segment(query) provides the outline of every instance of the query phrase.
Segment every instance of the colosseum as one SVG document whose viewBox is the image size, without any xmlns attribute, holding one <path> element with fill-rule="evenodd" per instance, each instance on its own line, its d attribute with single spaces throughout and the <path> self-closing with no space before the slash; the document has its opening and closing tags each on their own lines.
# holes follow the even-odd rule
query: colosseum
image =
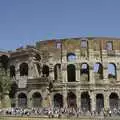
<svg viewBox="0 0 120 120">
<path fill-rule="evenodd" d="M 14 51 L 10 51 L 7 53 L 9 57 L 10 61 L 9 63 L 10 67 L 10 75 L 12 83 L 10 94 L 11 102 L 11 106 L 22 107 L 27 107 L 31 108 L 36 107 L 52 107 L 50 106 L 59 107 L 70 107 L 79 108 L 83 111 L 100 111 L 104 108 L 105 109 L 114 109 L 114 108 L 118 109 L 120 104 L 120 39 L 116 38 L 102 37 L 82 37 L 78 38 L 58 39 L 42 41 L 38 41 L 35 46 L 29 46 L 29 45 L 24 48 L 19 48 Z"/>
</svg>

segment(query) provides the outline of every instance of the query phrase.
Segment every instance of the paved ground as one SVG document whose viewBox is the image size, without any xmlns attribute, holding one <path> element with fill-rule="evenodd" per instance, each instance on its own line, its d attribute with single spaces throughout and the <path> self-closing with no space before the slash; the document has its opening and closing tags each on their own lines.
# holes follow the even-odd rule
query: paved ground
<svg viewBox="0 0 120 120">
<path fill-rule="evenodd" d="M 49 119 L 54 120 L 61 120 L 57 118 L 45 118 L 31 117 L 12 117 L 8 116 L 10 117 L 0 117 L 0 120 L 51 120 Z M 114 117 L 108 118 L 94 117 L 96 118 L 92 117 L 81 117 L 79 118 L 62 118 L 62 120 L 70 120 L 68 119 L 73 120 L 120 120 L 120 117 Z"/>
</svg>

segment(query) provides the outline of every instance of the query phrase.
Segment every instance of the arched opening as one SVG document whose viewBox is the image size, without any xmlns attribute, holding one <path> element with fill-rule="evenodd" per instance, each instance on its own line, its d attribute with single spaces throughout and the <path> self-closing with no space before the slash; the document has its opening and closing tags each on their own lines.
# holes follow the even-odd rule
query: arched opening
<svg viewBox="0 0 120 120">
<path fill-rule="evenodd" d="M 10 77 L 15 77 L 16 75 L 15 71 L 15 67 L 16 66 L 12 65 L 10 67 Z"/>
<path fill-rule="evenodd" d="M 20 93 L 18 96 L 18 107 L 25 108 L 27 107 L 27 97 L 24 93 Z"/>
<path fill-rule="evenodd" d="M 119 103 L 119 98 L 117 94 L 115 93 L 111 93 L 109 97 L 109 99 L 110 109 L 113 110 L 114 108 L 118 109 Z"/>
<path fill-rule="evenodd" d="M 103 110 L 104 106 L 104 98 L 103 94 L 97 94 L 96 97 L 96 111 L 99 113 Z"/>
<path fill-rule="evenodd" d="M 103 79 L 103 67 L 101 63 L 98 63 L 94 64 L 94 69 L 95 77 L 101 79 Z"/>
<path fill-rule="evenodd" d="M 81 65 L 80 74 L 83 78 L 85 81 L 89 81 L 89 65 L 86 63 L 82 63 Z"/>
<path fill-rule="evenodd" d="M 109 63 L 108 66 L 108 78 L 110 79 L 111 78 L 116 79 L 117 78 L 116 65 L 113 63 Z"/>
<path fill-rule="evenodd" d="M 73 53 L 68 53 L 67 56 L 67 61 L 75 61 L 76 59 L 76 55 Z"/>
<path fill-rule="evenodd" d="M 35 92 L 32 96 L 32 99 L 33 107 L 37 108 L 35 107 L 42 107 L 42 97 L 40 93 L 39 92 Z"/>
<path fill-rule="evenodd" d="M 7 55 L 4 55 L 0 56 L 0 62 L 2 66 L 5 70 L 7 72 L 8 65 L 9 61 L 9 59 Z"/>
<path fill-rule="evenodd" d="M 91 109 L 90 101 L 90 97 L 88 93 L 89 92 L 83 92 L 81 95 L 81 110 L 84 112 L 90 111 Z"/>
<path fill-rule="evenodd" d="M 59 94 L 55 94 L 54 97 L 54 107 L 59 107 L 59 108 L 63 107 L 63 96 L 62 95 L 58 93 Z"/>
<path fill-rule="evenodd" d="M 70 108 L 76 108 L 77 107 L 76 100 L 76 96 L 73 92 L 69 92 L 67 96 L 67 101 L 69 109 Z"/>
<path fill-rule="evenodd" d="M 75 65 L 71 64 L 70 63 L 67 67 L 67 74 L 68 82 L 75 82 L 76 80 L 76 74 Z"/>
<path fill-rule="evenodd" d="M 24 63 L 20 64 L 20 76 L 28 76 L 28 64 L 27 63 Z"/>
<path fill-rule="evenodd" d="M 49 75 L 49 67 L 47 65 L 43 65 L 42 73 L 44 77 L 48 77 Z"/>
<path fill-rule="evenodd" d="M 56 64 L 54 68 L 54 79 L 57 80 L 58 80 L 60 74 L 61 68 L 61 64 Z"/>
</svg>

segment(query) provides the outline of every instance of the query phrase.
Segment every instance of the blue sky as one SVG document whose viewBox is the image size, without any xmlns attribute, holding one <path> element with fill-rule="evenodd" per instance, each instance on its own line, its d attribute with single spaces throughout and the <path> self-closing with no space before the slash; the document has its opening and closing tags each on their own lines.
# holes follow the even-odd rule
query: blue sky
<svg viewBox="0 0 120 120">
<path fill-rule="evenodd" d="M 36 41 L 41 40 L 59 38 L 74 37 L 78 37 L 83 36 L 81 37 L 90 36 L 101 36 L 120 37 L 120 0 L 0 0 L 0 49 L 13 50 L 18 47 L 20 47 L 29 44 L 34 44 Z"/>
</svg>

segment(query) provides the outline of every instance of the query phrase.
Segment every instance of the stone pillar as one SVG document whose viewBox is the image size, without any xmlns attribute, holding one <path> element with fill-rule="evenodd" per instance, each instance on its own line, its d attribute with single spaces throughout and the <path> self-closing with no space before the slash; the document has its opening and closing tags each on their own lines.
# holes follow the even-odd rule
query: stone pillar
<svg viewBox="0 0 120 120">
<path fill-rule="evenodd" d="M 109 64 L 105 63 L 103 65 L 103 78 L 105 81 L 105 83 L 109 83 L 108 76 L 108 65 Z"/>
<path fill-rule="evenodd" d="M 27 104 L 28 108 L 32 108 L 32 98 L 29 96 L 27 96 Z"/>
<path fill-rule="evenodd" d="M 107 92 L 105 93 L 104 94 L 104 106 L 105 110 L 108 110 L 110 108 L 109 103 L 109 93 Z"/>
<path fill-rule="evenodd" d="M 116 63 L 116 67 L 117 77 L 117 81 L 120 81 L 120 65 L 117 65 Z"/>
<path fill-rule="evenodd" d="M 91 111 L 95 111 L 96 109 L 96 93 L 95 95 L 92 91 L 92 93 L 90 93 L 91 105 Z"/>
<path fill-rule="evenodd" d="M 62 66 L 62 76 L 63 82 L 67 82 L 67 66 L 68 65 L 64 64 Z"/>
<path fill-rule="evenodd" d="M 79 81 L 80 83 L 80 68 L 78 63 L 76 66 L 76 81 Z"/>
<path fill-rule="evenodd" d="M 16 107 L 18 107 L 18 97 L 16 97 Z"/>
<path fill-rule="evenodd" d="M 63 90 L 63 101 L 64 105 L 63 106 L 64 108 L 67 107 L 67 90 Z"/>
<path fill-rule="evenodd" d="M 94 84 L 95 83 L 94 70 L 94 64 L 90 64 L 89 67 L 89 80 L 91 84 Z"/>
<path fill-rule="evenodd" d="M 53 107 L 54 105 L 54 93 L 49 93 L 48 96 L 49 103 L 49 107 Z"/>
<path fill-rule="evenodd" d="M 77 107 L 80 108 L 81 106 L 81 97 L 80 90 L 76 90 L 76 97 Z"/>
</svg>

